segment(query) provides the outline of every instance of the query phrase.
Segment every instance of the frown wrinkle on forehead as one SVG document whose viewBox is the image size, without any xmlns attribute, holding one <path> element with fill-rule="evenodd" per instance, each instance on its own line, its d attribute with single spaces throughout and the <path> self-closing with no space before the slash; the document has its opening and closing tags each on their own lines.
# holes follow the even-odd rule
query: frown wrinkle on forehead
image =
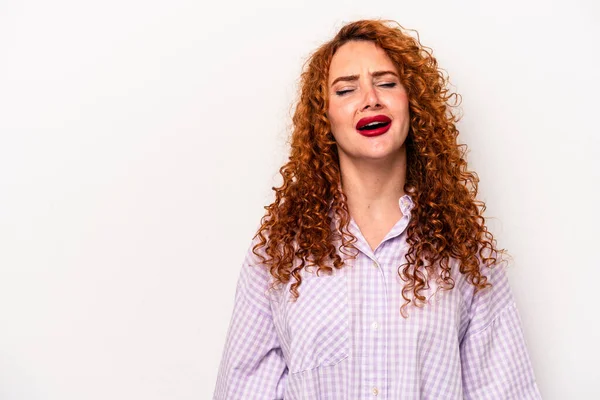
<svg viewBox="0 0 600 400">
<path fill-rule="evenodd" d="M 359 80 L 360 76 L 358 73 L 357 75 L 353 75 L 343 76 L 337 77 L 331 84 L 331 86 L 335 85 L 337 82 L 342 81 L 349 81 L 347 82 Z M 384 71 L 376 71 L 372 73 L 368 74 L 372 77 L 375 78 L 387 75 L 391 75 L 396 76 L 398 79 L 399 77 L 397 73 L 393 71 L 386 70 Z"/>
</svg>

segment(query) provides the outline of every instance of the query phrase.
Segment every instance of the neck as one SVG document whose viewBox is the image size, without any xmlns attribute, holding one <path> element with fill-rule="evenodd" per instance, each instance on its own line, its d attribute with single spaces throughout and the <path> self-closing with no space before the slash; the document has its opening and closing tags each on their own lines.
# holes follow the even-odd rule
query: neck
<svg viewBox="0 0 600 400">
<path fill-rule="evenodd" d="M 399 155 L 392 159 L 384 160 L 364 160 L 352 159 L 340 154 L 340 167 L 343 192 L 346 196 L 350 214 L 354 216 L 358 215 L 376 217 L 395 214 L 398 209 L 398 200 L 405 194 L 404 189 L 406 174 L 406 152 L 404 146 Z"/>
</svg>

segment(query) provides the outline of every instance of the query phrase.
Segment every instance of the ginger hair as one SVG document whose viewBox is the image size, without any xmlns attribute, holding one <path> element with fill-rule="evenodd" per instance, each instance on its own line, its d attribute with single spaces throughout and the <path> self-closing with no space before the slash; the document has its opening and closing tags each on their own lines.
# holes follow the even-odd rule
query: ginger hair
<svg viewBox="0 0 600 400">
<path fill-rule="evenodd" d="M 474 287 L 475 292 L 491 285 L 481 270 L 483 266 L 493 267 L 499 254 L 494 237 L 487 229 L 483 215 L 486 205 L 476 199 L 479 179 L 476 173 L 467 169 L 466 155 L 467 145 L 457 143 L 458 131 L 455 124 L 460 119 L 453 111 L 460 103 L 461 96 L 448 90 L 449 77 L 439 67 L 431 49 L 421 44 L 418 35 L 412 36 L 400 24 L 385 20 L 362 20 L 344 25 L 333 39 L 319 47 L 306 61 L 300 79 L 299 96 L 293 116 L 289 160 L 278 170 L 284 180 L 280 187 L 274 187 L 275 201 L 264 208 L 266 212 L 255 237 L 258 241 L 253 250 L 268 268 L 276 284 L 287 284 L 293 279 L 290 289 L 294 301 L 299 295 L 298 289 L 302 282 L 301 270 L 313 265 L 319 273 L 330 273 L 345 266 L 340 253 L 350 255 L 356 239 L 348 230 L 350 217 L 342 187 L 338 153 L 326 113 L 328 106 L 328 75 L 332 57 L 341 46 L 350 41 L 371 41 L 384 50 L 395 65 L 409 98 L 410 127 L 406 141 L 407 169 L 404 191 L 411 196 L 414 205 L 407 231 L 408 250 L 403 264 L 398 267 L 398 274 L 405 283 L 401 291 L 404 301 L 399 312 L 406 318 L 406 307 L 412 302 L 420 308 L 427 302 L 423 292 L 430 287 L 424 269 L 431 276 L 435 276 L 440 288 L 451 290 L 455 283 L 451 276 L 451 258 L 460 262 L 459 270 Z M 337 216 L 338 229 L 332 229 L 332 216 Z M 335 242 L 342 244 L 336 249 Z"/>
</svg>

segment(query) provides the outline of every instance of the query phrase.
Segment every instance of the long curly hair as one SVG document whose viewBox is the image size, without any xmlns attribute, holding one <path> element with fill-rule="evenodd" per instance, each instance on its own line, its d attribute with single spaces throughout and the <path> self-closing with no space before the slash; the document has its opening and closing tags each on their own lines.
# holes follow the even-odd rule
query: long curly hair
<svg viewBox="0 0 600 400">
<path fill-rule="evenodd" d="M 340 253 L 354 257 L 358 254 L 353 244 L 357 240 L 348 230 L 350 218 L 345 196 L 342 190 L 338 152 L 326 113 L 328 106 L 328 75 L 332 57 L 341 46 L 350 41 L 371 41 L 385 51 L 396 67 L 409 99 L 410 127 L 406 141 L 407 169 L 404 191 L 411 196 L 414 205 L 407 231 L 408 250 L 405 263 L 398 267 L 398 274 L 405 283 L 401 291 L 404 301 L 399 312 L 406 318 L 406 307 L 412 302 L 420 308 L 427 302 L 423 291 L 429 288 L 428 277 L 436 276 L 439 288 L 450 290 L 455 286 L 451 274 L 451 257 L 460 262 L 460 271 L 475 288 L 475 292 L 491 285 L 481 271 L 482 266 L 493 266 L 502 250 L 496 249 L 494 236 L 487 229 L 483 215 L 485 204 L 476 199 L 479 178 L 476 173 L 468 170 L 465 158 L 467 147 L 457 142 L 458 131 L 455 124 L 460 119 L 453 111 L 460 103 L 460 96 L 447 89 L 448 77 L 439 67 L 431 49 L 421 44 L 417 33 L 415 38 L 396 22 L 387 20 L 360 20 L 343 26 L 334 38 L 317 49 L 306 62 L 301 76 L 299 97 L 292 120 L 291 150 L 289 160 L 279 171 L 283 179 L 282 186 L 274 187 L 275 201 L 267 207 L 256 235 L 257 243 L 252 250 L 267 266 L 276 284 L 287 284 L 293 279 L 290 289 L 294 301 L 299 295 L 298 288 L 302 283 L 301 271 L 308 266 L 315 266 L 318 273 L 329 273 L 344 266 Z M 337 228 L 331 229 L 334 215 L 339 223 Z"/>
</svg>

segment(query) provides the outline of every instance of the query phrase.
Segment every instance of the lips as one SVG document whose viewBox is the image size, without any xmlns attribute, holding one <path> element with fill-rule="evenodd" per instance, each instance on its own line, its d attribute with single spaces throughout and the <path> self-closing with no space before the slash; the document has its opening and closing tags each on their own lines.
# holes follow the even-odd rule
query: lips
<svg viewBox="0 0 600 400">
<path fill-rule="evenodd" d="M 375 136 L 380 135 L 388 131 L 390 127 L 391 123 L 391 119 L 384 115 L 378 115 L 370 117 L 366 117 L 359 120 L 355 128 L 359 131 L 359 133 L 365 136 Z"/>
</svg>

